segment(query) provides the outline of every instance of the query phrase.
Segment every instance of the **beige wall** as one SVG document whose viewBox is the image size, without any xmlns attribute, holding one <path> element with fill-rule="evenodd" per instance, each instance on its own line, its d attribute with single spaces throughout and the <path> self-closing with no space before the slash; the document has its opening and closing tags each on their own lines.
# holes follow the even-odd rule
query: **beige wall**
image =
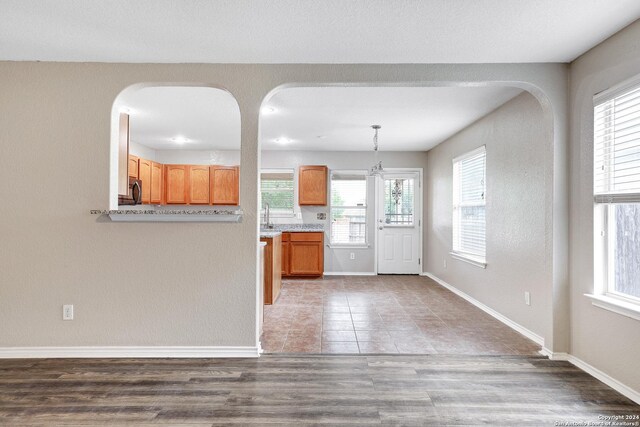
<svg viewBox="0 0 640 427">
<path fill-rule="evenodd" d="M 565 290 L 563 263 L 567 216 L 562 212 L 566 201 L 563 151 L 566 146 L 566 67 L 556 64 L 416 65 L 300 65 L 110 64 L 1 62 L 0 67 L 0 139 L 2 146 L 0 177 L 0 281 L 0 346 L 135 346 L 139 345 L 254 346 L 256 341 L 257 216 L 258 116 L 262 100 L 275 88 L 285 84 L 304 85 L 331 84 L 422 85 L 509 84 L 531 90 L 543 101 L 549 141 L 555 150 L 546 154 L 554 163 L 554 171 L 546 176 L 555 192 L 546 202 L 545 233 L 549 244 L 559 247 L 553 254 L 554 289 Z M 239 103 L 242 121 L 240 197 L 245 214 L 242 223 L 113 223 L 107 219 L 90 215 L 88 210 L 109 207 L 111 107 L 115 98 L 125 87 L 140 82 L 209 83 L 227 88 Z M 75 304 L 76 321 L 61 321 L 61 305 L 68 303 Z M 549 314 L 560 329 L 566 309 L 561 303 Z"/>
<path fill-rule="evenodd" d="M 636 390 L 640 392 L 640 371 L 638 361 L 640 350 L 640 321 L 629 318 L 594 306 L 584 294 L 593 292 L 594 280 L 593 139 L 593 95 L 640 73 L 640 21 L 622 31 L 577 59 L 571 66 L 570 104 L 571 140 L 570 144 L 571 196 L 570 222 L 571 226 L 571 313 L 571 350 L 572 354 Z"/>
<path fill-rule="evenodd" d="M 427 203 L 426 270 L 543 338 L 550 331 L 551 277 L 545 273 L 552 257 L 551 249 L 545 246 L 545 193 L 550 190 L 545 184 L 545 153 L 549 148 L 546 140 L 542 108 L 534 97 L 525 92 L 428 152 L 427 183 Z M 482 145 L 486 145 L 487 166 L 486 235 L 486 270 L 449 256 L 452 249 L 452 159 Z M 531 292 L 531 306 L 525 305 L 524 291 Z"/>
</svg>

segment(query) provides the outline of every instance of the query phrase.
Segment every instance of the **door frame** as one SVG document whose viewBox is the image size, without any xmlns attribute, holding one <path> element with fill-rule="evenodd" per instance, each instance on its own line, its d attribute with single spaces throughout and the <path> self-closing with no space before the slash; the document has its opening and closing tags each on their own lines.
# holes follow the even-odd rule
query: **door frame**
<svg viewBox="0 0 640 427">
<path fill-rule="evenodd" d="M 418 173 L 419 177 L 419 192 L 420 196 L 417 206 L 420 210 L 420 215 L 418 225 L 419 236 L 418 245 L 419 246 L 418 253 L 420 270 L 417 275 L 422 275 L 424 269 L 423 246 L 423 229 L 425 216 L 423 203 L 424 195 L 423 168 L 419 167 L 413 168 L 385 168 L 382 174 L 387 173 Z M 375 193 L 374 197 L 375 211 L 373 220 L 374 224 L 374 274 L 378 276 L 379 233 L 378 226 L 378 220 L 382 213 L 380 208 L 381 204 L 379 199 L 381 180 L 376 177 L 375 182 Z"/>
</svg>

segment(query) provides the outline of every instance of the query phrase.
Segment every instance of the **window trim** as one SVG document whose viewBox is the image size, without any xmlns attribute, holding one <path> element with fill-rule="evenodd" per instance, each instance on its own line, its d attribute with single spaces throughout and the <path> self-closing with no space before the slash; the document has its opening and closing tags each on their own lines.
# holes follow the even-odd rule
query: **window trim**
<svg viewBox="0 0 640 427">
<path fill-rule="evenodd" d="M 594 272 L 593 293 L 583 294 L 592 301 L 592 305 L 640 321 L 640 298 L 617 292 L 612 292 L 611 288 L 612 284 L 611 269 L 613 260 L 609 253 L 614 222 L 610 220 L 611 207 L 617 204 L 634 203 L 640 203 L 640 194 L 624 192 L 605 194 L 596 193 L 596 141 L 595 131 L 596 117 L 596 109 L 601 105 L 629 92 L 640 90 L 640 76 L 639 74 L 593 96 L 593 122 L 592 139 L 594 160 L 593 177 L 594 247 Z"/>
<path fill-rule="evenodd" d="M 475 266 L 485 269 L 487 265 L 486 258 L 486 194 L 487 190 L 486 179 L 486 173 L 487 169 L 486 162 L 486 145 L 482 145 L 474 149 L 462 154 L 452 159 L 452 188 L 453 192 L 452 203 L 452 249 L 449 254 L 452 258 L 463 261 Z M 456 220 L 456 209 L 463 207 L 472 207 L 475 206 L 485 206 L 485 254 L 484 256 L 455 249 L 455 241 L 454 237 L 456 228 L 459 224 Z M 459 202 L 459 196 L 456 192 L 455 179 L 456 165 L 465 160 L 479 155 L 483 153 L 485 157 L 484 180 L 484 194 L 482 203 L 463 203 Z"/>
<path fill-rule="evenodd" d="M 369 223 L 368 213 L 369 203 L 368 197 L 369 187 L 367 179 L 369 173 L 365 170 L 354 170 L 332 169 L 329 178 L 329 213 L 328 217 L 329 223 L 329 242 L 328 246 L 331 248 L 350 248 L 354 249 L 358 248 L 362 249 L 369 248 L 369 234 L 368 229 L 370 224 Z M 365 221 L 365 241 L 358 243 L 335 243 L 331 240 L 333 235 L 332 231 L 333 227 L 333 217 L 332 213 L 334 208 L 353 209 L 361 209 L 364 211 Z M 353 206 L 333 205 L 332 201 L 333 185 L 333 175 L 362 175 L 365 183 L 365 202 L 364 206 Z"/>
</svg>

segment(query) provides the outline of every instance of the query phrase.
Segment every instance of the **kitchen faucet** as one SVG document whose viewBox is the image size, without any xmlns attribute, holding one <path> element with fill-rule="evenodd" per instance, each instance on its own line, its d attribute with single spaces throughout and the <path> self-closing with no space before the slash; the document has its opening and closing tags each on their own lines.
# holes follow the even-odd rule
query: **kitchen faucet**
<svg viewBox="0 0 640 427">
<path fill-rule="evenodd" d="M 269 203 L 266 203 L 264 204 L 265 208 L 265 227 L 269 229 L 273 228 L 273 226 L 274 225 L 270 224 L 270 208 Z"/>
</svg>

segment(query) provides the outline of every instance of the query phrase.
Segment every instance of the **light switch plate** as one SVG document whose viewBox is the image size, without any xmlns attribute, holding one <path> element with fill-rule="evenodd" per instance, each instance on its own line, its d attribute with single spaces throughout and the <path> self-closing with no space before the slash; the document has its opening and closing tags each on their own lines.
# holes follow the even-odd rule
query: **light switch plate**
<svg viewBox="0 0 640 427">
<path fill-rule="evenodd" d="M 73 320 L 74 318 L 74 314 L 73 305 L 63 305 L 63 320 Z"/>
</svg>

